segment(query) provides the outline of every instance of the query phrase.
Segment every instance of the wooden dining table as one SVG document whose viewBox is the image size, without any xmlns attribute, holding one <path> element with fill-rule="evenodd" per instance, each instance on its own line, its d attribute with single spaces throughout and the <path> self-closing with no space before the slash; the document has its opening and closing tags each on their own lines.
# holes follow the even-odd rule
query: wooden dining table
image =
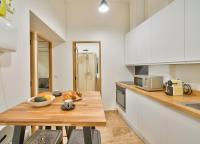
<svg viewBox="0 0 200 144">
<path fill-rule="evenodd" d="M 85 143 L 87 142 L 87 144 L 92 144 L 92 138 L 91 133 L 93 128 L 97 126 L 105 126 L 106 124 L 106 120 L 101 96 L 99 92 L 91 91 L 87 92 L 83 92 L 82 95 L 82 100 L 75 102 L 75 109 L 70 111 L 63 111 L 61 108 L 62 103 L 63 105 L 63 100 L 62 96 L 56 98 L 52 104 L 44 107 L 32 107 L 29 103 L 25 102 L 23 102 L 20 104 L 9 109 L 4 112 L 0 113 L 0 125 L 11 125 L 15 126 L 14 129 L 13 139 L 12 140 L 13 144 L 22 144 L 24 141 L 24 137 L 26 126 L 79 126 L 83 127 L 83 131 L 84 135 Z"/>
</svg>

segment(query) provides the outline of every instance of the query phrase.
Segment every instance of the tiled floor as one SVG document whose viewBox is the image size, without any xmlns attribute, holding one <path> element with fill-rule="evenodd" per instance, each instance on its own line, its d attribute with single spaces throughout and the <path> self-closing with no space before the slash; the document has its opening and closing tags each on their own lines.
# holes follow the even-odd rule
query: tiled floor
<svg viewBox="0 0 200 144">
<path fill-rule="evenodd" d="M 97 129 L 101 131 L 102 144 L 144 144 L 138 137 L 128 126 L 126 123 L 121 117 L 118 113 L 117 111 L 109 111 L 105 113 L 106 115 L 107 122 L 106 127 L 97 127 Z M 66 139 L 64 138 L 65 141 L 64 144 L 66 143 Z"/>
<path fill-rule="evenodd" d="M 126 123 L 121 117 L 118 113 L 117 111 L 109 111 L 111 112 L 106 112 L 106 115 L 107 123 L 106 127 L 98 128 L 101 132 L 102 140 L 102 144 L 143 144 L 143 143 L 134 132 L 130 129 Z"/>
</svg>

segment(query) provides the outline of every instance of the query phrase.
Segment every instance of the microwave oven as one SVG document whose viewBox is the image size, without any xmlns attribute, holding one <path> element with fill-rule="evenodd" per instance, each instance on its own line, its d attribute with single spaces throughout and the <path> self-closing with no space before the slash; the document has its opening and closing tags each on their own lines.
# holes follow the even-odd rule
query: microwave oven
<svg viewBox="0 0 200 144">
<path fill-rule="evenodd" d="M 135 75 L 134 78 L 134 85 L 137 87 L 147 91 L 156 91 L 163 90 L 163 77 L 161 76 L 157 76 L 141 75 Z"/>
</svg>

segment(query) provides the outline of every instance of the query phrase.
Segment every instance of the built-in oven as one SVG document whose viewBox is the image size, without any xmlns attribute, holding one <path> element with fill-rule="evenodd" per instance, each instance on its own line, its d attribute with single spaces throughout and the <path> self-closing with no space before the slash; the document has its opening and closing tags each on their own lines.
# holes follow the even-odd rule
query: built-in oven
<svg viewBox="0 0 200 144">
<path fill-rule="evenodd" d="M 116 85 L 116 102 L 120 107 L 123 111 L 126 111 L 126 89 L 118 85 Z"/>
</svg>

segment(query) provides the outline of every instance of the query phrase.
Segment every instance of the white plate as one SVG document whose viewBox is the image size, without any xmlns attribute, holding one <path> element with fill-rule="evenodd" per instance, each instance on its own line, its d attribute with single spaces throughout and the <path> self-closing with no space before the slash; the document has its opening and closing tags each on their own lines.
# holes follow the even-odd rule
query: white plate
<svg viewBox="0 0 200 144">
<path fill-rule="evenodd" d="M 51 100 L 44 101 L 40 102 L 35 102 L 31 101 L 37 96 L 30 98 L 29 98 L 27 102 L 31 105 L 35 107 L 41 107 L 46 106 L 50 104 L 54 101 L 55 97 L 56 96 L 51 96 Z"/>
</svg>

